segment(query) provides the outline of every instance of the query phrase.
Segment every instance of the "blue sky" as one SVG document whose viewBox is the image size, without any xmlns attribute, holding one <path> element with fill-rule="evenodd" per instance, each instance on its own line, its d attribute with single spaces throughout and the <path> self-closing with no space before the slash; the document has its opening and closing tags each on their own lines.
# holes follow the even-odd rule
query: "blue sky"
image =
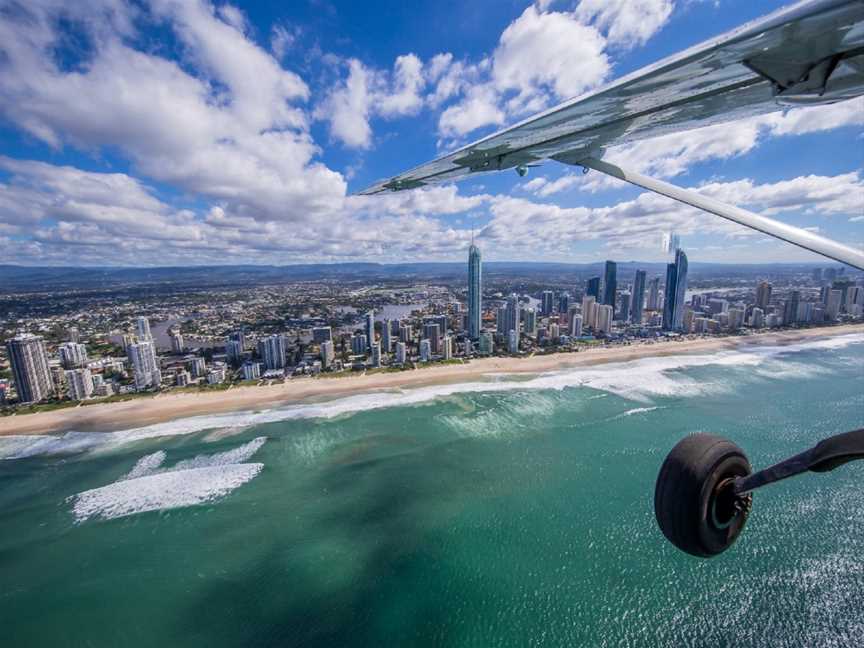
<svg viewBox="0 0 864 648">
<path fill-rule="evenodd" d="M 372 198 L 350 196 L 361 188 L 780 7 L 782 2 L 727 0 L 581 0 L 434 2 L 338 2 L 319 0 L 213 3 L 198 0 L 93 0 L 82 4 L 56 0 L 0 1 L 0 263 L 116 265 L 462 260 L 473 228 L 487 260 L 661 260 L 660 239 L 663 230 L 678 230 L 692 260 L 721 262 L 810 261 L 818 257 L 654 196 L 549 162 L 522 179 L 510 172 L 453 185 Z M 611 150 L 608 158 L 857 246 L 864 246 L 864 103 L 860 101 L 775 114 Z M 594 223 L 615 224 L 600 237 Z"/>
</svg>

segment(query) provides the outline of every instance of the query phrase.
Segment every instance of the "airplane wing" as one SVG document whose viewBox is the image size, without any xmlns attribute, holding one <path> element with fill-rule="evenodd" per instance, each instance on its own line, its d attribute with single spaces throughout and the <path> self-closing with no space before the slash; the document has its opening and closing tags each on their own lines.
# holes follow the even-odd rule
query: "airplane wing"
<svg viewBox="0 0 864 648">
<path fill-rule="evenodd" d="M 376 184 L 359 193 L 365 195 L 410 189 L 515 167 L 523 175 L 523 166 L 547 159 L 573 164 L 588 158 L 601 158 L 606 147 L 779 110 L 786 106 L 828 104 L 864 95 L 864 2 L 860 0 L 807 0 L 783 9 L 555 107 L 444 156 Z"/>
</svg>

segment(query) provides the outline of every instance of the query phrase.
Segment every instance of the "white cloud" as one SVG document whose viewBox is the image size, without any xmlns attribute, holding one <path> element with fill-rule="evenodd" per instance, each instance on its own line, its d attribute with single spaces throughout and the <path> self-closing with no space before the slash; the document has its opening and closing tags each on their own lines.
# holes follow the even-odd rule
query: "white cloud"
<svg viewBox="0 0 864 648">
<path fill-rule="evenodd" d="M 368 68 L 355 58 L 348 61 L 348 76 L 331 89 L 315 112 L 315 117 L 329 122 L 331 136 L 350 148 L 369 149 L 372 144 L 372 129 L 369 120 L 374 116 L 389 118 L 415 114 L 423 106 L 424 100 L 422 93 L 426 83 L 422 62 L 415 54 L 397 56 L 392 73 Z"/>
<path fill-rule="evenodd" d="M 596 29 L 581 22 L 572 14 L 561 12 L 542 12 L 530 5 L 502 34 L 493 58 L 492 78 L 498 91 L 514 90 L 527 98 L 540 92 L 551 93 L 561 100 L 575 96 L 600 83 L 608 74 L 610 66 L 604 51 L 605 41 Z"/>
<path fill-rule="evenodd" d="M 630 48 L 644 44 L 666 23 L 675 5 L 672 0 L 581 0 L 575 10 L 576 17 L 586 23 L 593 24 L 605 33 L 609 43 Z"/>
</svg>

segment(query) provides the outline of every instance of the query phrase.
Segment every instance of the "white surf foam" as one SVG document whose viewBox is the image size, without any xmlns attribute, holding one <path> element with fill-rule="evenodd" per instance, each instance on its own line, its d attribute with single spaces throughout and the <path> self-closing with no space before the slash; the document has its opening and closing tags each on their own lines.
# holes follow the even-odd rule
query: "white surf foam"
<svg viewBox="0 0 864 648">
<path fill-rule="evenodd" d="M 112 484 L 80 493 L 74 497 L 73 512 L 77 523 L 95 517 L 110 519 L 151 511 L 198 505 L 214 501 L 230 493 L 255 477 L 264 466 L 260 463 L 224 465 L 165 472 L 119 481 Z"/>
<path fill-rule="evenodd" d="M 155 510 L 163 510 L 212 502 L 230 493 L 255 477 L 264 466 L 260 463 L 243 463 L 252 457 L 266 441 L 266 437 L 258 437 L 236 448 L 211 455 L 199 455 L 191 459 L 179 461 L 172 467 L 163 468 L 167 453 L 160 451 L 146 455 L 137 461 L 132 470 L 112 484 L 82 492 L 69 499 L 73 501 L 73 513 L 78 524 L 93 517 L 109 519 Z"/>
<path fill-rule="evenodd" d="M 757 367 L 771 360 L 786 362 L 782 357 L 802 351 L 817 349 L 833 350 L 864 342 L 864 334 L 848 334 L 831 338 L 779 346 L 754 346 L 702 355 L 684 355 L 648 358 L 622 363 L 611 363 L 547 373 L 526 380 L 523 373 L 511 381 L 498 373 L 494 380 L 360 394 L 321 403 L 286 406 L 269 410 L 194 417 L 110 433 L 89 433 L 71 432 L 61 436 L 26 436 L 0 437 L 0 458 L 12 459 L 41 455 L 83 452 L 157 437 L 190 434 L 213 429 L 244 428 L 271 422 L 301 419 L 332 418 L 375 409 L 422 404 L 459 393 L 522 391 L 546 389 L 560 390 L 570 387 L 589 387 L 649 405 L 654 397 L 690 397 L 734 388 L 734 384 L 722 384 L 697 381 L 681 373 L 685 369 L 704 366 Z M 770 374 L 771 378 L 790 378 L 803 375 L 804 371 L 777 371 Z"/>
</svg>

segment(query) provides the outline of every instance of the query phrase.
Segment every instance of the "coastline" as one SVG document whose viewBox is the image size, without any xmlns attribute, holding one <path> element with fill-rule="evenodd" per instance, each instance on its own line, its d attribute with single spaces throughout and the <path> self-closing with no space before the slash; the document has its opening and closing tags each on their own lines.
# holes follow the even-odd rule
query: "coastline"
<svg viewBox="0 0 864 648">
<path fill-rule="evenodd" d="M 476 381 L 490 374 L 501 373 L 530 375 L 582 366 L 626 362 L 643 358 L 712 352 L 752 345 L 779 345 L 864 332 L 864 323 L 840 326 L 754 334 L 744 336 L 644 343 L 587 350 L 576 353 L 558 353 L 520 358 L 483 358 L 459 365 L 443 365 L 396 373 L 354 374 L 336 378 L 294 378 L 284 383 L 262 386 L 240 386 L 217 392 L 167 393 L 150 398 L 69 408 L 0 418 L 0 436 L 12 435 L 59 434 L 71 431 L 93 432 L 135 428 L 193 416 L 269 408 L 321 398 L 338 397 L 361 393 Z"/>
</svg>

